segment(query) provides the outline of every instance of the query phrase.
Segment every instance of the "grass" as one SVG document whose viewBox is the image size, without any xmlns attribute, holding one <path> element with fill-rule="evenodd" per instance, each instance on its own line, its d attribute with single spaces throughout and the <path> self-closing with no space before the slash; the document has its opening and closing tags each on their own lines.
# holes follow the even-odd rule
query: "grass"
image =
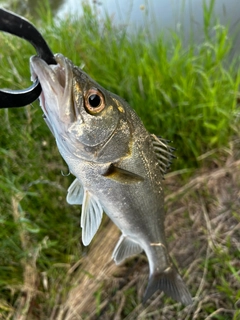
<svg viewBox="0 0 240 320">
<path fill-rule="evenodd" d="M 124 97 L 137 112 L 149 131 L 174 141 L 178 156 L 166 181 L 166 206 L 167 212 L 166 229 L 170 248 L 181 270 L 185 271 L 185 278 L 194 297 L 193 307 L 185 308 L 160 295 L 154 297 L 146 308 L 142 307 L 140 301 L 147 282 L 147 262 L 145 256 L 135 257 L 119 268 L 108 260 L 118 237 L 117 229 L 106 219 L 93 244 L 88 248 L 81 247 L 79 221 L 79 207 L 69 207 L 65 200 L 67 189 L 74 177 L 67 176 L 68 170 L 59 154 L 52 136 L 44 122 L 37 102 L 20 110 L 1 110 L 0 161 L 1 166 L 0 187 L 0 318 L 5 319 L 96 319 L 175 319 L 177 314 L 178 319 L 238 319 L 240 304 L 239 253 L 240 228 L 239 223 L 239 125 L 236 116 L 239 112 L 237 102 L 240 79 L 236 61 L 227 61 L 232 44 L 226 28 L 216 23 L 211 25 L 213 1 L 210 6 L 204 5 L 204 41 L 197 45 L 183 46 L 180 35 L 172 32 L 164 41 L 162 35 L 155 38 L 146 30 L 129 37 L 124 28 L 114 27 L 109 16 L 102 22 L 86 4 L 83 18 L 66 17 L 64 21 L 55 21 L 49 8 L 40 9 L 41 17 L 37 24 L 53 51 L 62 53 L 79 65 L 103 86 Z M 8 35 L 1 35 L 1 62 L 0 87 L 21 88 L 28 86 L 30 76 L 28 62 L 29 56 L 35 52 L 28 44 Z"/>
</svg>

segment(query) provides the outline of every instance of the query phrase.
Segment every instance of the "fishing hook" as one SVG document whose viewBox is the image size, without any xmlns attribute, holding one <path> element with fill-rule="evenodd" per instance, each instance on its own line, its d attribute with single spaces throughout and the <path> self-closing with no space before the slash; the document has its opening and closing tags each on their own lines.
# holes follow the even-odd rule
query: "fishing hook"
<svg viewBox="0 0 240 320">
<path fill-rule="evenodd" d="M 38 56 L 42 59 L 49 64 L 57 64 L 55 60 L 52 52 L 44 39 L 38 30 L 27 20 L 22 17 L 4 9 L 0 8 L 0 30 L 6 32 L 24 39 L 31 43 L 36 50 Z M 36 100 L 39 96 L 42 89 L 38 79 L 36 79 L 34 83 L 27 89 L 20 90 L 0 89 L 0 108 L 5 108 L 22 107 L 27 105 L 31 103 Z"/>
</svg>

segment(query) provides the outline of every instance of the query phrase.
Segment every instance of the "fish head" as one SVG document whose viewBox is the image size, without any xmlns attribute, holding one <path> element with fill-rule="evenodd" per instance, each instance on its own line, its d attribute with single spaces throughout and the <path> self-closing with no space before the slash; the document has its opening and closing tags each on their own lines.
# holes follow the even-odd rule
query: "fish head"
<svg viewBox="0 0 240 320">
<path fill-rule="evenodd" d="M 37 56 L 31 57 L 30 64 L 32 79 L 38 78 L 42 88 L 42 92 L 40 96 L 40 104 L 44 114 L 44 118 L 55 138 L 60 152 L 65 159 L 69 156 L 73 156 L 90 160 L 102 162 L 112 162 L 121 157 L 129 151 L 129 145 L 131 134 L 130 126 L 127 117 L 124 102 L 122 99 L 106 90 L 91 78 L 81 69 L 76 66 L 67 58 L 60 54 L 54 55 L 57 65 L 49 65 Z"/>
</svg>

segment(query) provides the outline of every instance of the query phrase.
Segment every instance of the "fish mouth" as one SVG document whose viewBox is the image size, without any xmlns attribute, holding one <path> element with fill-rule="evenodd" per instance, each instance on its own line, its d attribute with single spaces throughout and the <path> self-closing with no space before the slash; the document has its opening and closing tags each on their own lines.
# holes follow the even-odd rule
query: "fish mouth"
<svg viewBox="0 0 240 320">
<path fill-rule="evenodd" d="M 72 74 L 72 70 L 70 61 L 61 54 L 55 54 L 54 58 L 57 64 L 48 64 L 38 56 L 34 56 L 30 58 L 31 80 L 35 81 L 37 77 L 42 87 L 42 91 L 39 97 L 40 101 L 40 105 L 44 113 L 44 115 L 49 125 L 49 122 L 53 124 L 56 122 L 56 119 L 62 123 L 69 124 L 73 122 L 75 118 L 74 106 L 72 90 L 73 86 L 72 85 L 73 78 Z"/>
</svg>

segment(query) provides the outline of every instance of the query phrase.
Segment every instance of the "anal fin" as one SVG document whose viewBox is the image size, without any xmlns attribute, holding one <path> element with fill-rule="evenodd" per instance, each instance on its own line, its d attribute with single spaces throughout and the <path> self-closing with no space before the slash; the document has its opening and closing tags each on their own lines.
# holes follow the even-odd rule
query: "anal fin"
<svg viewBox="0 0 240 320">
<path fill-rule="evenodd" d="M 112 257 L 117 265 L 118 264 L 119 264 L 127 258 L 134 255 L 141 253 L 143 249 L 141 247 L 139 244 L 133 241 L 129 238 L 122 235 L 119 240 L 113 252 Z"/>
</svg>

